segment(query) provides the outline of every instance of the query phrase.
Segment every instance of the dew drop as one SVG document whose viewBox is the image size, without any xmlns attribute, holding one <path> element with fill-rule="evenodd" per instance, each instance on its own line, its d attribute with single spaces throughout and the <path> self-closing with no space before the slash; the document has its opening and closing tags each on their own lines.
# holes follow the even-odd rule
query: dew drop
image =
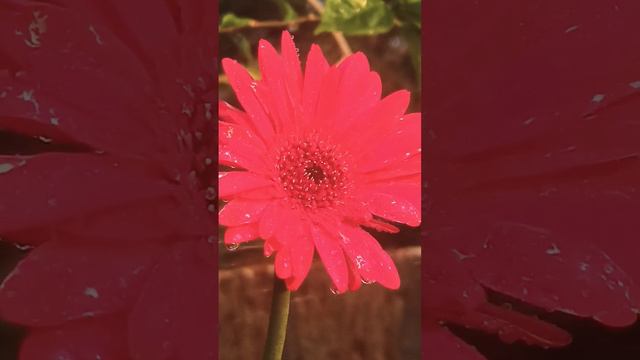
<svg viewBox="0 0 640 360">
<path fill-rule="evenodd" d="M 375 283 L 377 281 L 373 280 L 369 280 L 364 278 L 361 279 L 362 284 L 366 285 L 370 285 Z"/>
<path fill-rule="evenodd" d="M 605 273 L 610 275 L 611 274 L 614 272 L 614 269 L 612 265 L 610 264 L 606 264 L 603 269 Z"/>
<path fill-rule="evenodd" d="M 208 187 L 206 190 L 205 196 L 206 200 L 211 201 L 215 200 L 216 198 L 216 192 L 214 188 L 212 187 Z M 215 209 L 214 210 L 215 212 Z"/>
<path fill-rule="evenodd" d="M 230 244 L 226 245 L 226 249 L 231 252 L 238 250 L 238 249 L 240 246 L 240 245 L 236 243 L 234 244 Z"/>
<path fill-rule="evenodd" d="M 599 103 L 603 101 L 605 97 L 605 95 L 601 94 L 597 94 L 593 96 L 592 101 L 592 102 L 597 103 Z"/>
<path fill-rule="evenodd" d="M 34 246 L 25 244 L 26 245 L 18 244 L 14 244 L 14 246 L 18 249 L 22 251 L 26 251 L 30 250 L 34 248 Z"/>
<path fill-rule="evenodd" d="M 7 173 L 15 168 L 16 167 L 12 164 L 8 163 L 2 163 L 4 164 L 0 164 L 0 174 L 4 174 Z"/>
</svg>

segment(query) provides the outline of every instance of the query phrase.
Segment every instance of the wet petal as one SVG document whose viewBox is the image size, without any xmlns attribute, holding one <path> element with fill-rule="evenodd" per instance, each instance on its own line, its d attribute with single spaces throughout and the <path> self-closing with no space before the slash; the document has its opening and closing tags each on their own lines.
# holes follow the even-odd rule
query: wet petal
<svg viewBox="0 0 640 360">
<path fill-rule="evenodd" d="M 229 202 L 219 211 L 219 224 L 223 226 L 237 226 L 252 223 L 259 221 L 259 217 L 267 205 L 269 201 L 256 201 L 236 199 Z"/>
<path fill-rule="evenodd" d="M 348 225 L 343 225 L 340 230 L 339 237 L 342 247 L 355 266 L 364 281 L 371 282 L 377 282 L 386 287 L 392 289 L 397 289 L 400 285 L 400 279 L 395 265 L 388 254 L 383 250 L 375 238 L 362 229 Z"/>
<path fill-rule="evenodd" d="M 378 169 L 388 167 L 416 155 L 421 153 L 421 113 L 403 115 L 394 130 L 389 131 L 385 137 L 381 138 L 381 141 L 375 143 L 376 146 L 364 155 L 358 162 L 358 170 L 364 172 Z"/>
<path fill-rule="evenodd" d="M 234 60 L 228 59 L 223 59 L 222 64 L 231 85 L 243 108 L 249 116 L 253 130 L 267 143 L 270 143 L 274 133 L 274 128 L 272 123 L 257 97 L 255 91 L 256 83 L 242 66 Z"/>
<path fill-rule="evenodd" d="M 256 149 L 248 143 L 234 141 L 229 143 L 220 145 L 218 150 L 219 164 L 235 168 L 239 168 L 249 170 L 256 173 L 263 174 L 267 173 L 264 159 L 260 153 L 256 153 Z"/>
<path fill-rule="evenodd" d="M 273 181 L 263 176 L 249 172 L 233 171 L 235 172 L 220 172 L 218 177 L 219 183 L 219 197 L 225 200 L 247 191 L 273 186 Z"/>
<path fill-rule="evenodd" d="M 65 359 L 94 359 L 111 360 L 124 359 L 129 357 L 126 332 L 126 320 L 119 318 L 102 317 L 98 319 L 90 319 L 72 322 L 56 328 L 32 329 L 23 341 L 20 351 L 20 360 Z"/>
<path fill-rule="evenodd" d="M 235 227 L 227 228 L 225 232 L 224 239 L 224 244 L 238 244 L 254 240 L 258 238 L 258 226 L 255 222 L 251 224 L 243 225 Z"/>
<path fill-rule="evenodd" d="M 487 236 L 486 249 L 474 251 L 475 257 L 468 260 L 479 282 L 494 290 L 517 298 L 550 311 L 563 311 L 576 316 L 591 317 L 610 326 L 627 326 L 635 323 L 640 305 L 639 288 L 607 255 L 594 247 L 577 244 L 559 238 L 546 230 L 522 224 L 503 224 L 498 226 Z M 509 272 L 497 271 L 495 264 L 509 267 Z M 571 283 L 572 287 L 567 287 L 566 283 Z"/>
<path fill-rule="evenodd" d="M 353 122 L 342 131 L 338 133 L 339 138 L 357 155 L 365 154 L 378 146 L 378 144 L 386 139 L 398 125 L 400 117 L 404 115 L 410 100 L 410 93 L 405 90 L 399 90 L 387 96 L 377 103 L 367 112 L 356 117 Z M 359 136 L 353 136 L 353 134 L 359 134 Z"/>
<path fill-rule="evenodd" d="M 103 209 L 137 201 L 171 195 L 177 189 L 172 185 L 163 179 L 159 171 L 145 164 L 116 157 L 79 154 L 52 153 L 28 157 L 0 157 L 0 180 L 3 184 L 0 188 L 0 233 L 7 233 L 17 231 L 28 227 L 43 226 Z"/>
<path fill-rule="evenodd" d="M 311 231 L 312 237 L 314 241 L 316 250 L 317 250 L 320 258 L 338 293 L 342 293 L 348 290 L 349 270 L 344 255 L 344 253 L 337 240 L 327 235 L 325 231 L 317 227 L 313 227 Z"/>
<path fill-rule="evenodd" d="M 467 344 L 451 333 L 448 329 L 442 327 L 438 327 L 431 330 L 423 331 L 423 342 L 424 352 L 429 359 L 436 360 L 487 360 L 475 348 Z"/>
<path fill-rule="evenodd" d="M 158 248 L 144 244 L 121 246 L 94 245 L 84 246 L 72 243 L 50 242 L 35 249 L 21 262 L 4 281 L 0 289 L 0 313 L 4 319 L 28 326 L 48 326 L 59 325 L 70 320 L 103 315 L 121 311 L 137 297 L 142 286 L 146 273 L 153 264 L 158 253 Z"/>
<path fill-rule="evenodd" d="M 301 97 L 302 99 L 302 83 L 303 83 L 301 66 L 298 54 L 298 50 L 295 45 L 292 37 L 287 31 L 283 31 L 281 35 L 281 50 L 283 62 L 287 70 L 285 74 L 286 85 L 287 87 L 287 92 L 292 101 L 294 107 L 294 111 L 298 116 L 301 111 L 300 104 L 302 104 Z"/>
<path fill-rule="evenodd" d="M 217 287 L 213 262 L 204 261 L 200 253 L 201 249 L 194 242 L 186 242 L 175 245 L 153 271 L 129 317 L 129 341 L 130 353 L 133 358 L 143 360 L 153 360 L 170 358 L 202 360 L 215 360 L 217 355 L 211 341 L 216 336 L 217 318 Z"/>
<path fill-rule="evenodd" d="M 293 275 L 293 271 L 291 261 L 291 256 L 289 248 L 284 248 L 280 249 L 276 254 L 275 261 L 274 267 L 275 265 L 275 272 L 279 279 L 288 279 Z"/>
<path fill-rule="evenodd" d="M 366 111 L 379 99 L 380 94 L 377 89 L 378 79 L 375 75 L 370 74 L 368 60 L 361 52 L 350 56 L 337 66 L 331 68 L 323 79 L 319 94 L 313 123 L 316 129 L 333 133 L 335 128 L 353 117 Z"/>
<path fill-rule="evenodd" d="M 306 119 L 311 119 L 313 114 L 315 114 L 318 99 L 322 82 L 325 75 L 329 69 L 329 66 L 319 46 L 313 43 L 308 55 L 305 68 L 305 74 L 303 88 L 303 107 L 304 115 L 300 121 L 306 121 Z M 308 126 L 309 124 L 302 124 Z"/>
<path fill-rule="evenodd" d="M 259 98 L 270 112 L 271 118 L 274 124 L 276 132 L 280 133 L 285 132 L 294 126 L 296 120 L 292 100 L 289 96 L 285 81 L 285 73 L 290 70 L 285 68 L 284 61 L 269 42 L 263 39 L 259 41 L 258 55 L 260 70 L 262 77 L 261 83 L 265 85 L 269 91 Z"/>
<path fill-rule="evenodd" d="M 283 208 L 283 204 L 280 202 L 273 202 L 266 208 L 260 219 L 259 224 L 259 229 L 260 237 L 264 239 L 268 239 L 272 238 L 282 225 L 283 226 L 287 222 L 287 218 L 288 214 L 287 210 Z"/>
<path fill-rule="evenodd" d="M 393 195 L 385 193 L 378 192 L 367 196 L 366 200 L 368 203 L 369 208 L 372 213 L 388 220 L 403 223 L 412 226 L 419 226 L 421 221 L 421 208 L 415 204 L 415 199 L 409 200 Z"/>
<path fill-rule="evenodd" d="M 218 122 L 219 132 L 219 144 L 226 145 L 236 142 L 240 142 L 246 146 L 251 146 L 260 151 L 265 151 L 266 149 L 264 144 L 251 128 L 248 117 L 244 112 L 234 108 L 226 102 L 219 102 L 219 115 L 221 120 Z"/>
<path fill-rule="evenodd" d="M 293 271 L 291 277 L 286 280 L 288 289 L 294 291 L 298 289 L 306 277 L 310 269 L 313 260 L 314 250 L 313 240 L 308 228 L 305 223 L 300 223 L 292 227 L 296 230 L 291 234 L 296 240 L 290 242 L 291 262 Z"/>
</svg>

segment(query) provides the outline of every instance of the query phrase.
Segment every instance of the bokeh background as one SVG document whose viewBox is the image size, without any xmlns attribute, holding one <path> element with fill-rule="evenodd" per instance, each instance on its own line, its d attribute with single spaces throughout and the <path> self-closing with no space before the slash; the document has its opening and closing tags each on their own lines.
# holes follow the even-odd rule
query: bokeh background
<svg viewBox="0 0 640 360">
<path fill-rule="evenodd" d="M 295 0 L 222 0 L 220 4 L 219 58 L 229 57 L 237 60 L 247 67 L 252 74 L 259 76 L 256 56 L 259 39 L 267 39 L 278 49 L 281 32 L 286 29 L 292 33 L 303 64 L 312 42 L 319 44 L 331 64 L 338 63 L 346 54 L 344 42 L 352 52 L 360 51 L 367 55 L 372 69 L 381 75 L 384 96 L 401 88 L 412 92 L 411 112 L 421 111 L 420 74 L 420 1 L 412 0 L 377 1 L 373 0 L 319 1 Z M 365 285 L 357 292 L 340 295 L 332 295 L 330 281 L 317 257 L 311 272 L 299 291 L 293 294 L 285 353 L 286 360 L 309 359 L 420 360 L 420 242 L 418 229 L 403 227 L 399 235 L 373 234 L 396 262 L 402 281 L 400 291 L 389 291 L 377 285 Z M 220 242 L 219 325 L 220 360 L 260 359 L 266 335 L 272 290 L 272 259 L 263 258 L 261 241 L 230 251 Z M 219 99 L 238 105 L 224 75 L 219 73 Z"/>
</svg>

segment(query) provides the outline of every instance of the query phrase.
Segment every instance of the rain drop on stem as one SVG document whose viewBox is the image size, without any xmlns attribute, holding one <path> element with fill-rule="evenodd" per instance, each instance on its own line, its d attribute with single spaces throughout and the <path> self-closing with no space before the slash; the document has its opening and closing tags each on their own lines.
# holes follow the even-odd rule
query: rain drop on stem
<svg viewBox="0 0 640 360">
<path fill-rule="evenodd" d="M 226 249 L 231 252 L 238 250 L 238 249 L 240 246 L 240 245 L 236 243 L 237 244 L 230 244 L 226 245 Z"/>
</svg>

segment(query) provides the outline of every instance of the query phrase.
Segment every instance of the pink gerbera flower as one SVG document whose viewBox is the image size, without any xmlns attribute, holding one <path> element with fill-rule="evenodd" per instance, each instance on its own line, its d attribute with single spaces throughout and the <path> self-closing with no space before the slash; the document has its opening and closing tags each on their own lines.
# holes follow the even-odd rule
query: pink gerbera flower
<svg viewBox="0 0 640 360">
<path fill-rule="evenodd" d="M 300 286 L 308 272 L 316 249 L 337 291 L 341 293 L 359 288 L 361 282 L 377 282 L 388 288 L 397 289 L 400 284 L 398 273 L 390 257 L 362 226 L 381 231 L 396 232 L 397 228 L 383 219 L 418 227 L 421 221 L 420 206 L 420 113 L 405 114 L 410 100 L 409 92 L 401 90 L 381 99 L 381 82 L 378 74 L 370 70 L 366 55 L 359 53 L 349 56 L 337 65 L 329 66 L 319 47 L 312 44 L 303 75 L 295 45 L 287 32 L 282 32 L 281 55 L 267 42 L 261 39 L 258 52 L 261 80 L 254 80 L 240 64 L 230 59 L 223 59 L 222 64 L 243 111 L 223 102 L 219 104 L 220 117 L 219 164 L 233 169 L 219 174 L 219 196 L 228 202 L 219 213 L 220 224 L 228 227 L 223 241 L 230 246 L 260 238 L 265 241 L 264 252 L 267 257 L 275 253 L 275 272 L 293 291 Z"/>
</svg>

